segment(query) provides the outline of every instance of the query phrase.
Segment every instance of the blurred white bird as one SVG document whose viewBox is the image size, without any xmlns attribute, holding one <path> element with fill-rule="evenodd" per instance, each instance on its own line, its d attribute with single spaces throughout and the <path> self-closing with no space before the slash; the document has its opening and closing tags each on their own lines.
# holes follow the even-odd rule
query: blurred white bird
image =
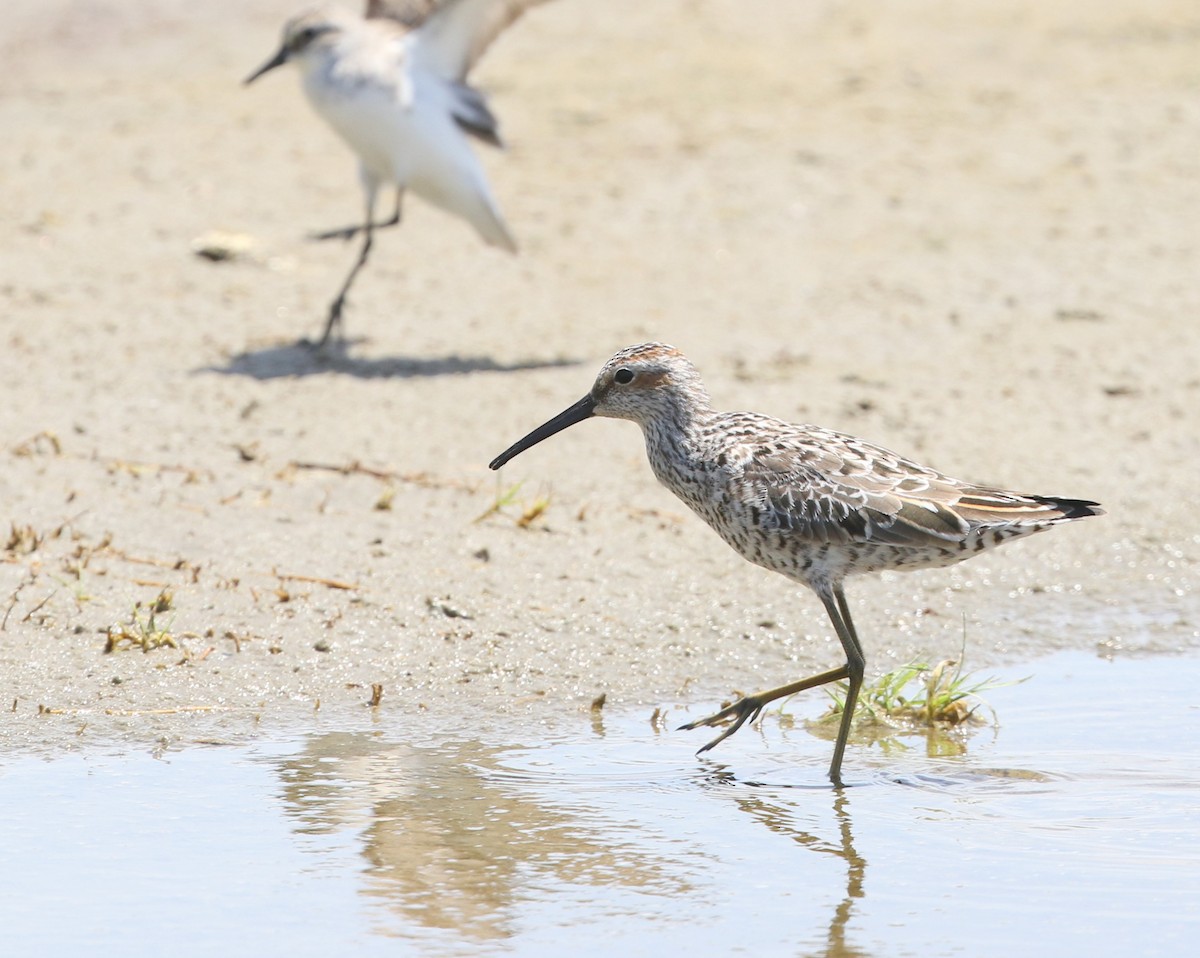
<svg viewBox="0 0 1200 958">
<path fill-rule="evenodd" d="M 470 70 L 497 35 L 527 9 L 547 0 L 368 0 L 366 18 L 330 5 L 304 13 L 286 22 L 279 51 L 244 81 L 247 85 L 278 66 L 295 61 L 302 73 L 303 88 L 312 106 L 358 155 L 365 200 L 364 224 L 315 234 L 318 239 L 365 237 L 357 259 L 331 306 L 317 349 L 326 346 L 336 328 L 341 336 L 342 314 L 350 287 L 369 257 L 375 229 L 400 223 L 402 195 L 409 189 L 427 201 L 470 222 L 488 244 L 516 253 L 516 244 L 502 218 L 478 160 L 468 144 L 468 135 L 500 148 L 499 126 L 482 93 L 465 83 Z M 379 189 L 386 184 L 396 187 L 396 205 L 392 219 L 376 223 L 374 215 Z"/>
</svg>

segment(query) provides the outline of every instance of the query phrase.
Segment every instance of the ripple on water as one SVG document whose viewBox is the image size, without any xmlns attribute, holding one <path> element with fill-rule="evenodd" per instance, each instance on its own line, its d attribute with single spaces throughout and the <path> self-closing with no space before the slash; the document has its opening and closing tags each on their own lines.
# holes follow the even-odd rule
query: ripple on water
<svg viewBox="0 0 1200 958">
<path fill-rule="evenodd" d="M 329 724 L 294 742 L 168 751 L 161 757 L 109 751 L 50 760 L 7 757 L 0 769 L 1 820 L 21 825 L 1 834 L 11 886 L 0 895 L 0 926 L 14 951 L 97 951 L 96 942 L 113 941 L 112 882 L 137 904 L 141 950 L 183 955 L 235 951 L 380 954 L 445 954 L 559 954 L 567 926 L 574 956 L 665 951 L 921 955 L 935 939 L 944 953 L 1007 955 L 1028 951 L 1028 929 L 1036 927 L 1043 952 L 1107 955 L 1184 953 L 1200 932 L 1193 899 L 1200 884 L 1200 715 L 1191 696 L 1196 660 L 1167 659 L 1110 663 L 1078 656 L 1032 663 L 1036 681 L 988 694 L 1002 724 L 947 755 L 919 740 L 853 746 L 846 760 L 847 788 L 834 789 L 826 779 L 830 743 L 772 716 L 697 759 L 694 735 L 651 729 L 640 716 L 607 711 L 602 724 L 580 718 L 533 730 L 518 721 L 465 730 L 397 714 L 356 730 Z"/>
</svg>

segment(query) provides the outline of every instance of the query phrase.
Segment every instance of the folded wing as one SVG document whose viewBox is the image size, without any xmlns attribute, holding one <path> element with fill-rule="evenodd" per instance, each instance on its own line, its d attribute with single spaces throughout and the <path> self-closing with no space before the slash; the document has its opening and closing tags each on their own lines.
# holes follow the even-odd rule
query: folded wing
<svg viewBox="0 0 1200 958">
<path fill-rule="evenodd" d="M 1095 502 L 1026 495 L 961 482 L 857 440 L 824 430 L 818 443 L 790 443 L 784 452 L 775 447 L 754 450 L 742 467 L 742 481 L 749 486 L 750 499 L 761 512 L 758 520 L 767 528 L 791 530 L 817 542 L 871 542 L 896 546 L 935 547 L 961 542 L 982 529 L 1008 529 L 1031 532 L 1050 523 L 1102 513 Z"/>
</svg>

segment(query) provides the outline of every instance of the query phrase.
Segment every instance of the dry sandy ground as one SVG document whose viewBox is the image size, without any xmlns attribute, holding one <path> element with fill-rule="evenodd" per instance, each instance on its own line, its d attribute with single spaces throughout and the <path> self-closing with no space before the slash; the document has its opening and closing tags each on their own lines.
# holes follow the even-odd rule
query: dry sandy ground
<svg viewBox="0 0 1200 958">
<path fill-rule="evenodd" d="M 172 740 L 302 725 L 313 708 L 359 710 L 379 682 L 385 716 L 426 708 L 468 728 L 488 709 L 549 719 L 607 692 L 610 706 L 709 708 L 732 689 L 774 684 L 837 662 L 841 654 L 818 602 L 803 589 L 743 562 L 653 480 L 634 425 L 590 421 L 516 460 L 498 479 L 485 469 L 492 455 L 581 395 L 614 349 L 653 337 L 678 345 L 701 367 L 719 408 L 749 408 L 855 432 L 965 478 L 1103 501 L 1111 514 L 993 552 L 955 569 L 854 582 L 850 597 L 874 672 L 919 653 L 954 654 L 965 624 L 974 663 L 994 666 L 1066 647 L 1118 654 L 1200 646 L 1194 491 L 1200 454 L 1200 15 L 1193 0 L 806 2 L 560 0 L 527 17 L 491 51 L 474 78 L 489 91 L 511 146 L 486 158 L 496 193 L 523 250 L 516 259 L 486 249 L 462 223 L 410 201 L 405 226 L 382 235 L 347 315 L 353 344 L 342 361 L 318 363 L 294 341 L 315 333 L 354 250 L 305 240 L 306 230 L 346 224 L 359 213 L 352 158 L 310 112 L 289 70 L 243 90 L 238 81 L 272 52 L 291 1 L 9 0 L 0 47 L 0 307 L 4 315 L 0 420 L 0 696 L 3 745 Z M 155 617 L 179 646 L 104 652 L 110 630 L 138 632 L 162 589 L 172 606 Z M 217 228 L 251 235 L 255 247 L 244 259 L 214 264 L 192 253 L 193 239 Z M 521 515 L 544 498 L 545 512 L 523 527 Z M 514 502 L 480 520 L 515 483 Z"/>
</svg>

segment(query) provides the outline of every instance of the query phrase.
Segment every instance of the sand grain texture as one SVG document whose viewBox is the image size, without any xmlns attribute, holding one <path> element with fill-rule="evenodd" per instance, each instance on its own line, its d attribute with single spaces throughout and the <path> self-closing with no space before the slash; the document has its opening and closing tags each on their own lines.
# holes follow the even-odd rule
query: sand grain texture
<svg viewBox="0 0 1200 958">
<path fill-rule="evenodd" d="M 796 585 L 743 563 L 652 479 L 636 429 L 620 422 L 588 422 L 525 455 L 496 478 L 485 469 L 492 455 L 582 394 L 615 348 L 651 338 L 674 343 L 698 364 L 719 408 L 748 408 L 853 432 L 964 478 L 1104 502 L 1110 515 L 988 554 L 953 570 L 881 577 L 849 586 L 870 670 L 957 651 L 964 622 L 976 664 L 1010 663 L 1061 648 L 1160 652 L 1198 644 L 1196 477 L 1200 456 L 1200 14 L 1191 2 L 771 3 L 560 1 L 530 15 L 489 53 L 474 79 L 489 92 L 511 149 L 486 155 L 494 190 L 523 251 L 516 260 L 486 249 L 463 224 L 411 201 L 403 228 L 384 233 L 348 307 L 349 357 L 322 365 L 292 343 L 317 331 L 354 248 L 305 241 L 305 232 L 352 221 L 359 203 L 352 158 L 306 107 L 293 74 L 238 86 L 275 45 L 288 3 L 9 3 L 0 82 L 0 312 L 4 315 L 0 423 L 0 561 L 0 736 L 9 746 L 252 734 L 265 722 L 300 728 L 314 707 L 360 709 L 378 682 L 393 714 L 428 707 L 468 726 L 493 709 L 537 716 L 577 709 L 607 691 L 609 706 L 709 708 L 731 689 L 773 685 L 837 662 L 838 646 L 816 601 Z M 105 633 L 165 589 L 174 595 L 165 623 L 182 647 L 104 654 Z M 250 249 L 225 263 L 195 255 L 192 243 L 214 230 L 250 237 Z M 515 504 L 478 522 L 503 490 L 520 481 Z M 540 496 L 550 504 L 527 529 L 516 520 Z"/>
</svg>

